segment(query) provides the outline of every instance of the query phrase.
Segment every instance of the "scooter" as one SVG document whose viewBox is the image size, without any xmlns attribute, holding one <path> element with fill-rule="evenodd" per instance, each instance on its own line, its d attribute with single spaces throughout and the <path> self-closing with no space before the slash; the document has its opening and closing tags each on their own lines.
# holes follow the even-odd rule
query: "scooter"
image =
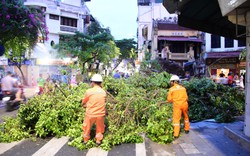
<svg viewBox="0 0 250 156">
<path fill-rule="evenodd" d="M 9 91 L 3 91 L 2 94 L 3 98 L 2 99 L 3 106 L 4 104 L 7 112 L 13 111 L 19 108 L 19 107 L 21 103 L 21 102 L 25 102 L 26 101 L 26 97 L 24 95 L 24 91 L 22 86 L 20 87 L 21 89 L 21 98 L 24 100 L 20 101 L 15 100 L 16 98 L 15 94 Z"/>
</svg>

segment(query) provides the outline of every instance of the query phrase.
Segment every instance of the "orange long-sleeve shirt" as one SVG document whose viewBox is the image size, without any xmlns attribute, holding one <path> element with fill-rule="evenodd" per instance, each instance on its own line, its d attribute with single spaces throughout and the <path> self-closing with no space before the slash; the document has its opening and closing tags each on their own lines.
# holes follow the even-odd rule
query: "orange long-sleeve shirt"
<svg viewBox="0 0 250 156">
<path fill-rule="evenodd" d="M 174 105 L 175 106 L 183 105 L 184 104 L 188 104 L 188 98 L 186 90 L 184 87 L 178 84 L 174 84 L 174 86 L 172 86 L 169 90 L 168 96 L 167 98 L 168 102 L 172 102 Z"/>
<path fill-rule="evenodd" d="M 83 100 L 82 98 L 82 103 L 86 104 L 86 115 L 90 117 L 98 117 L 105 116 L 105 105 L 106 93 L 102 88 L 98 86 L 94 86 L 94 87 L 87 90 L 85 94 Z"/>
</svg>

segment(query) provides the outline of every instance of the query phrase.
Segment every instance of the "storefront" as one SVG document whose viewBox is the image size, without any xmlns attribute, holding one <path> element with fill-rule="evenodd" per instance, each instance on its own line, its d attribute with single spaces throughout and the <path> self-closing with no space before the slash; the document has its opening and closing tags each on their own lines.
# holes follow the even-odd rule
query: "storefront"
<svg viewBox="0 0 250 156">
<path fill-rule="evenodd" d="M 227 52 L 209 52 L 205 53 L 204 57 L 207 68 L 208 71 L 210 76 L 212 75 L 216 75 L 218 77 L 221 72 L 223 72 L 227 78 L 229 72 L 231 71 L 233 74 L 240 73 L 239 65 L 240 63 L 239 56 L 241 52 L 239 51 L 229 51 Z"/>
</svg>

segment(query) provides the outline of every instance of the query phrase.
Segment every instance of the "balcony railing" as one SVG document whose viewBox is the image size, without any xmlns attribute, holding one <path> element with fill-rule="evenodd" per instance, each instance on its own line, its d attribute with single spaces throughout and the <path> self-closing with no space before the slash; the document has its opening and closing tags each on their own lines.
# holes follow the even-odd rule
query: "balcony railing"
<svg viewBox="0 0 250 156">
<path fill-rule="evenodd" d="M 189 60 L 189 55 L 186 53 L 169 53 L 169 59 L 174 60 Z"/>
<path fill-rule="evenodd" d="M 64 26 L 60 26 L 60 31 L 73 32 L 73 33 L 77 31 L 77 28 L 75 27 Z"/>
</svg>

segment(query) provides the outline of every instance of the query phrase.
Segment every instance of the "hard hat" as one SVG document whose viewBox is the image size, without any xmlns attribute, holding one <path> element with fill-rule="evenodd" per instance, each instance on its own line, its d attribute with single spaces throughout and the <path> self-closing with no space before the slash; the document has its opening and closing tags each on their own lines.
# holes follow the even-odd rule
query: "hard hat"
<svg viewBox="0 0 250 156">
<path fill-rule="evenodd" d="M 99 74 L 94 74 L 92 78 L 91 77 L 91 81 L 96 82 L 102 82 L 103 80 L 101 75 Z"/>
<path fill-rule="evenodd" d="M 179 81 L 180 80 L 178 76 L 177 75 L 173 75 L 172 77 L 171 75 L 170 81 Z"/>
</svg>

